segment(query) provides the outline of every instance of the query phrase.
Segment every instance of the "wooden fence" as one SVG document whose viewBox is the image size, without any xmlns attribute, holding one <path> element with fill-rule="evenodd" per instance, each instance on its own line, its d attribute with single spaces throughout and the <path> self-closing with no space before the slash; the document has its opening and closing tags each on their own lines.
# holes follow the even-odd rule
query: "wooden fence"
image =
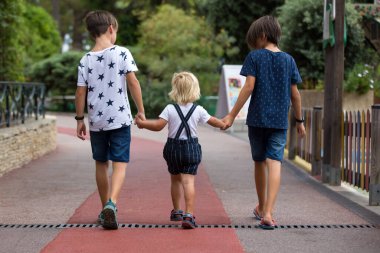
<svg viewBox="0 0 380 253">
<path fill-rule="evenodd" d="M 353 186 L 371 193 L 371 184 L 378 190 L 380 186 L 380 158 L 377 158 L 380 146 L 379 140 L 380 126 L 378 118 L 380 118 L 380 105 L 373 105 L 372 110 L 360 111 L 347 111 L 343 112 L 341 126 L 341 133 L 342 149 L 333 151 L 341 153 L 341 180 L 346 182 Z M 288 140 L 287 147 L 289 152 L 288 159 L 294 159 L 296 155 L 312 165 L 311 175 L 320 175 L 322 170 L 323 150 L 323 131 L 322 127 L 323 115 L 321 107 L 315 107 L 312 109 L 302 109 L 303 116 L 305 120 L 306 138 L 300 139 L 296 132 L 296 125 L 294 121 L 293 112 L 290 113 L 289 122 Z M 371 183 L 371 175 L 373 179 Z M 378 194 L 376 198 L 380 198 Z M 375 120 L 372 119 L 375 115 Z"/>
</svg>

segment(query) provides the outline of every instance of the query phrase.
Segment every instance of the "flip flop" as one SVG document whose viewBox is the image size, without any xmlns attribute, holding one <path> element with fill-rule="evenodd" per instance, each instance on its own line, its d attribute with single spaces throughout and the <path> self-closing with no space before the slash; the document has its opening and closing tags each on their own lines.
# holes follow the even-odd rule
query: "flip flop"
<svg viewBox="0 0 380 253">
<path fill-rule="evenodd" d="M 255 217 L 256 220 L 261 220 L 262 218 L 259 213 L 258 210 L 259 205 L 257 205 L 253 211 L 253 213 Z"/>
<path fill-rule="evenodd" d="M 272 222 L 268 224 L 269 223 L 264 222 L 264 219 L 261 219 L 261 223 L 260 221 L 259 227 L 265 230 L 274 230 L 277 225 L 278 224 L 276 224 L 274 219 L 272 219 Z"/>
</svg>

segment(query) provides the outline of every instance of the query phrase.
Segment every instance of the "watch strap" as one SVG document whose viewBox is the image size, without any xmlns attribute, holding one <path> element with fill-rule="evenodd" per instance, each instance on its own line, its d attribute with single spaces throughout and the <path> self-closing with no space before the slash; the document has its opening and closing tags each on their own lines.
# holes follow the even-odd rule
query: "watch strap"
<svg viewBox="0 0 380 253">
<path fill-rule="evenodd" d="M 77 120 L 83 120 L 84 118 L 84 116 L 75 116 L 75 120 L 79 121 Z"/>
</svg>

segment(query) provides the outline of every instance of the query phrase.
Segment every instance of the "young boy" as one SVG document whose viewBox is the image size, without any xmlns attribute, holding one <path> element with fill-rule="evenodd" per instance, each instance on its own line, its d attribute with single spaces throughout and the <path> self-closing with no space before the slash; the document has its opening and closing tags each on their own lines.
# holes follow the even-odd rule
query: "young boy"
<svg viewBox="0 0 380 253">
<path fill-rule="evenodd" d="M 87 29 L 91 36 L 95 41 L 95 45 L 92 50 L 84 55 L 80 61 L 78 68 L 78 79 L 76 95 L 76 105 L 77 137 L 84 140 L 86 133 L 86 126 L 84 122 L 84 109 L 87 92 L 87 104 L 90 136 L 93 158 L 96 162 L 96 181 L 103 208 L 97 220 L 107 229 L 117 229 L 118 225 L 116 215 L 117 211 L 116 204 L 125 176 L 125 171 L 129 161 L 130 149 L 130 126 L 133 120 L 127 95 L 126 83 L 137 108 L 139 117 L 145 118 L 140 85 L 134 73 L 137 67 L 129 50 L 123 47 L 114 45 L 118 29 L 117 19 L 110 13 L 106 11 L 91 11 L 85 18 Z M 111 188 L 108 176 L 108 160 L 112 161 L 113 172 L 111 178 Z"/>
<path fill-rule="evenodd" d="M 240 74 L 246 77 L 246 82 L 239 95 L 236 103 L 232 110 L 223 120 L 229 128 L 232 124 L 235 118 L 250 95 L 251 97 L 247 118 L 252 157 L 255 164 L 255 179 L 258 198 L 259 203 L 253 211 L 254 216 L 261 221 L 260 227 L 264 229 L 274 229 L 276 224 L 272 216 L 272 212 L 280 185 L 281 167 L 286 139 L 286 133 L 288 125 L 288 113 L 291 100 L 295 113 L 298 133 L 303 137 L 305 132 L 301 110 L 301 98 L 296 85 L 302 82 L 294 60 L 291 56 L 278 48 L 281 32 L 280 25 L 273 16 L 264 16 L 252 23 L 247 34 L 247 42 L 250 48 L 258 50 L 250 52 L 246 58 Z M 266 174 L 266 167 L 269 172 Z"/>
<path fill-rule="evenodd" d="M 169 94 L 170 98 L 177 104 L 168 104 L 158 118 L 160 119 L 152 120 L 143 120 L 138 117 L 134 120 L 139 128 L 145 128 L 154 131 L 161 131 L 168 123 L 168 137 L 167 142 L 164 148 L 163 154 L 168 166 L 168 170 L 171 176 L 171 194 L 173 206 L 170 216 L 170 221 L 182 221 L 182 228 L 188 228 L 192 229 L 196 227 L 194 212 L 195 190 L 194 182 L 198 166 L 200 164 L 202 156 L 201 146 L 198 142 L 197 133 L 197 125 L 200 123 L 207 123 L 212 126 L 224 129 L 225 125 L 221 120 L 210 116 L 204 108 L 193 103 L 200 98 L 200 90 L 197 78 L 191 72 L 181 72 L 173 75 L 172 82 L 172 90 Z M 181 189 L 183 187 L 186 207 L 185 213 L 180 209 Z"/>
</svg>

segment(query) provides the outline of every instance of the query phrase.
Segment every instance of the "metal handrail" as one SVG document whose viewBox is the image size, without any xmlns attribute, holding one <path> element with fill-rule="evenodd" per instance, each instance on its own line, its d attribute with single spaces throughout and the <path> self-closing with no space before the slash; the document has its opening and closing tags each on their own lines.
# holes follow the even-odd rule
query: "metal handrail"
<svg viewBox="0 0 380 253">
<path fill-rule="evenodd" d="M 44 106 L 45 100 L 45 86 L 43 83 L 27 82 L 16 82 L 0 81 L 0 128 L 4 127 L 8 127 L 19 124 L 24 124 L 26 119 L 33 118 L 38 121 L 39 117 L 45 118 L 45 110 Z"/>
</svg>

